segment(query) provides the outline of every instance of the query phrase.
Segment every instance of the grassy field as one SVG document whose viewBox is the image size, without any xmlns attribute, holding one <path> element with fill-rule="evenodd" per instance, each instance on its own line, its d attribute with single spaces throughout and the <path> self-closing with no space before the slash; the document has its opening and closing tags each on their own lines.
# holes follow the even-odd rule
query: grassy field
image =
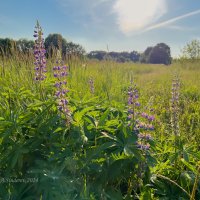
<svg viewBox="0 0 200 200">
<path fill-rule="evenodd" d="M 65 97 L 69 101 L 67 105 L 70 112 L 68 116 L 58 110 L 54 84 L 53 69 L 55 61 L 47 60 L 47 79 L 40 83 L 34 82 L 34 66 L 32 57 L 12 57 L 12 59 L 0 59 L 0 179 L 0 199 L 27 200 L 32 199 L 53 200 L 76 199 L 90 199 L 94 200 L 105 199 L 138 199 L 142 200 L 155 199 L 171 200 L 186 199 L 200 199 L 199 169 L 200 151 L 200 63 L 175 63 L 169 66 L 143 64 L 88 61 L 71 60 L 69 73 L 66 78 L 69 91 Z M 180 95 L 177 101 L 176 119 L 177 127 L 173 126 L 172 117 L 174 113 L 172 107 L 172 81 L 176 74 L 180 79 Z M 139 105 L 134 111 L 138 113 L 135 118 L 129 119 L 128 92 L 131 86 L 137 88 Z M 132 129 L 129 123 L 135 124 L 137 120 L 144 123 L 151 123 L 154 127 L 152 131 L 144 128 Z M 144 112 L 156 118 L 152 123 L 145 118 L 140 115 Z M 140 134 L 151 135 L 150 141 L 141 139 Z M 151 145 L 148 150 L 138 148 L 138 144 Z M 91 91 L 90 78 L 94 83 L 94 95 Z M 174 136 L 174 129 L 178 129 L 178 134 Z"/>
</svg>

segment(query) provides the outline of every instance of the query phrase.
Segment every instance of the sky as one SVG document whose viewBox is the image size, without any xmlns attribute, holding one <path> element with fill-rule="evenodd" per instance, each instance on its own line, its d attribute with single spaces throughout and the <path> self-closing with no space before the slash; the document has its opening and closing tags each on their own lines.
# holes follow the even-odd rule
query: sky
<svg viewBox="0 0 200 200">
<path fill-rule="evenodd" d="M 158 43 L 163 42 L 170 46 L 172 56 L 177 58 L 181 53 L 181 49 L 189 42 L 194 39 L 200 39 L 200 0 L 0 0 L 0 38 L 10 38 L 17 39 L 22 38 L 33 39 L 33 31 L 37 19 L 41 24 L 45 37 L 52 33 L 59 33 L 68 41 L 72 41 L 81 45 L 85 48 L 87 52 L 94 50 L 117 51 L 131 51 L 135 50 L 142 53 L 147 47 L 156 45 Z"/>
</svg>

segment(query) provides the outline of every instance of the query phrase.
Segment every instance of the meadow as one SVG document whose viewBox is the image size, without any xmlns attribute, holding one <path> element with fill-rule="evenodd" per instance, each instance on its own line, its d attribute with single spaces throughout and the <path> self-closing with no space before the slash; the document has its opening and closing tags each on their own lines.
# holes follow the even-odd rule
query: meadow
<svg viewBox="0 0 200 200">
<path fill-rule="evenodd" d="M 82 60 L 75 57 L 70 60 L 64 60 L 63 66 L 67 66 L 67 73 L 65 77 L 67 92 L 61 97 L 66 99 L 66 104 L 60 106 L 58 99 L 59 95 L 55 95 L 58 88 L 54 86 L 58 77 L 55 73 L 55 66 L 60 66 L 55 57 L 47 60 L 47 78 L 42 81 L 35 81 L 34 60 L 33 55 L 16 55 L 9 58 L 0 57 L 0 199 L 5 200 L 60 200 L 64 199 L 93 200 L 113 200 L 132 199 L 149 200 L 153 199 L 170 200 L 200 200 L 200 183 L 199 178 L 200 174 L 200 89 L 200 62 L 176 62 L 169 66 L 129 63 L 118 63 L 111 61 Z"/>
</svg>

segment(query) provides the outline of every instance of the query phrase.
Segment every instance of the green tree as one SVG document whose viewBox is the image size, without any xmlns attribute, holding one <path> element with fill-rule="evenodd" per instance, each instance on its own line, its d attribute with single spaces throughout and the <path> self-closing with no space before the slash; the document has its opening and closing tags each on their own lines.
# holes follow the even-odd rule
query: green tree
<svg viewBox="0 0 200 200">
<path fill-rule="evenodd" d="M 8 38 L 2 39 L 1 37 L 0 42 L 0 50 L 1 54 L 3 54 L 7 56 L 9 56 L 13 55 L 16 50 L 16 41 L 12 39 Z"/>
<path fill-rule="evenodd" d="M 66 53 L 69 54 L 75 54 L 80 56 L 85 54 L 85 50 L 81 45 L 73 43 L 74 42 L 68 42 L 65 47 Z"/>
<path fill-rule="evenodd" d="M 164 43 L 160 43 L 155 46 L 154 46 L 149 55 L 149 63 L 156 64 L 163 64 L 167 65 L 171 64 L 171 59 L 172 61 L 170 47 Z"/>
<path fill-rule="evenodd" d="M 140 61 L 143 63 L 159 64 L 163 64 L 167 65 L 171 64 L 171 59 L 172 61 L 170 48 L 167 44 L 163 43 L 160 43 L 153 47 L 147 47 L 147 48 L 142 55 L 141 54 Z"/>
<path fill-rule="evenodd" d="M 183 58 L 192 60 L 192 61 L 200 59 L 200 41 L 198 40 L 192 40 L 191 42 L 187 43 L 185 47 L 182 49 L 182 53 L 181 57 Z"/>
<path fill-rule="evenodd" d="M 120 52 L 114 52 L 98 51 L 91 51 L 88 55 L 87 53 L 88 58 L 92 59 L 105 60 L 112 60 L 118 62 L 131 62 L 129 61 L 137 62 L 139 61 L 140 55 L 137 51 L 127 52 L 126 51 Z"/>
<path fill-rule="evenodd" d="M 106 57 L 107 52 L 105 51 L 91 51 L 87 56 L 89 57 L 87 58 L 93 59 L 104 60 L 105 55 Z"/>
<path fill-rule="evenodd" d="M 132 51 L 130 54 L 130 57 L 131 61 L 136 62 L 138 62 L 140 58 L 141 55 L 139 55 L 141 54 L 136 51 Z"/>
<path fill-rule="evenodd" d="M 63 38 L 61 34 L 53 33 L 55 34 L 49 34 L 45 40 L 45 47 L 47 51 L 48 56 L 52 57 L 56 51 L 56 50 L 60 50 L 58 51 L 62 52 L 62 55 L 67 56 L 74 54 L 79 55 L 83 55 L 85 54 L 85 50 L 84 49 L 81 45 L 73 43 L 74 42 L 66 42 L 68 41 L 64 38 Z"/>
<path fill-rule="evenodd" d="M 148 63 L 149 61 L 149 57 L 151 52 L 153 48 L 154 47 L 147 47 L 146 49 L 142 54 L 140 58 L 140 62 L 143 63 Z"/>
<path fill-rule="evenodd" d="M 53 33 L 55 34 L 49 34 L 46 38 L 44 44 L 47 51 L 47 55 L 51 57 L 54 55 L 56 49 L 63 53 L 64 55 L 66 52 L 66 47 L 67 43 L 66 39 L 63 38 L 61 34 Z"/>
</svg>

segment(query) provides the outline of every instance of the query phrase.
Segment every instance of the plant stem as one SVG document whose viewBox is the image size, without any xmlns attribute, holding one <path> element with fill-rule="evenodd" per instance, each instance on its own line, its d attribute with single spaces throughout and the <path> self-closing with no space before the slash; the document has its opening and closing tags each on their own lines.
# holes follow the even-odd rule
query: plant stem
<svg viewBox="0 0 200 200">
<path fill-rule="evenodd" d="M 196 178 L 195 179 L 195 180 L 192 192 L 190 199 L 191 200 L 195 200 L 195 195 L 198 185 L 199 178 L 200 174 L 200 165 L 199 165 Z"/>
</svg>

